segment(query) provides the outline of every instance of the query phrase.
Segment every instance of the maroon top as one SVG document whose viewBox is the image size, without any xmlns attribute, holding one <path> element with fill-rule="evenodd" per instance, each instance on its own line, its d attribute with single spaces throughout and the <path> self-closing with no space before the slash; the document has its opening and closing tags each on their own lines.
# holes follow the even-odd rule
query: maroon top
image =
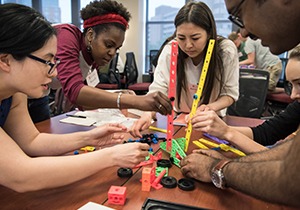
<svg viewBox="0 0 300 210">
<path fill-rule="evenodd" d="M 91 56 L 87 51 L 85 42 L 83 34 L 79 28 L 74 25 L 68 24 L 59 24 L 53 26 L 57 29 L 58 37 L 57 35 L 58 41 L 57 56 L 61 61 L 57 68 L 58 74 L 58 78 L 62 86 L 65 95 L 71 102 L 75 104 L 81 88 L 85 85 L 84 81 L 87 75 L 83 72 L 87 73 L 90 67 L 93 63 L 93 60 Z"/>
</svg>

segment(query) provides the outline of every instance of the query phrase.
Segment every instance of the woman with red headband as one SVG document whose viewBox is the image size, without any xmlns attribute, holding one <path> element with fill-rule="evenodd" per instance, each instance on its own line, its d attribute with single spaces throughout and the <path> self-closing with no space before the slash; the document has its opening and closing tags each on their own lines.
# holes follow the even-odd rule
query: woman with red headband
<svg viewBox="0 0 300 210">
<path fill-rule="evenodd" d="M 97 82 L 97 74 L 95 69 L 100 66 L 107 65 L 112 59 L 123 43 L 126 29 L 128 29 L 128 25 L 131 15 L 123 5 L 115 1 L 109 0 L 93 1 L 81 10 L 81 16 L 84 21 L 84 28 L 83 33 L 76 26 L 69 24 L 64 24 L 56 25 L 58 36 L 58 49 L 57 56 L 61 61 L 58 71 L 58 78 L 62 86 L 64 94 L 72 103 L 85 109 L 108 108 L 136 108 L 141 110 L 156 111 L 165 115 L 171 112 L 172 109 L 170 101 L 165 95 L 159 92 L 142 96 L 137 96 L 128 94 L 116 93 L 111 93 L 94 87 Z"/>
</svg>

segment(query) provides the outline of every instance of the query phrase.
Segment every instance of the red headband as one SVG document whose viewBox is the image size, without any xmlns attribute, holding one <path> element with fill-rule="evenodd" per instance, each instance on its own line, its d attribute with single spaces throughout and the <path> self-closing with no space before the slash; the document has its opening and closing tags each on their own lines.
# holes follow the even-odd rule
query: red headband
<svg viewBox="0 0 300 210">
<path fill-rule="evenodd" d="M 84 21 L 84 29 L 89 28 L 87 27 L 92 27 L 96 25 L 108 23 L 119 23 L 125 26 L 126 30 L 128 27 L 128 23 L 121 15 L 117 14 L 104 14 L 106 15 L 96 16 L 95 16 Z"/>
</svg>

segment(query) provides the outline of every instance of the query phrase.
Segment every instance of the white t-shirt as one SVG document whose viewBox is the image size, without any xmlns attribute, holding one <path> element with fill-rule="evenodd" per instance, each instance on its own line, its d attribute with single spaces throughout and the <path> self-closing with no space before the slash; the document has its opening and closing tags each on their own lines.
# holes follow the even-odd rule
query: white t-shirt
<svg viewBox="0 0 300 210">
<path fill-rule="evenodd" d="M 236 101 L 239 95 L 239 64 L 237 48 L 232 41 L 226 39 L 221 42 L 220 46 L 223 51 L 222 59 L 224 68 L 223 77 L 223 86 L 220 92 L 220 82 L 215 79 L 215 85 L 212 92 L 209 103 L 216 101 L 220 96 L 226 95 L 232 97 Z M 180 105 L 180 109 L 178 108 L 177 103 L 176 96 L 175 99 L 175 106 L 174 108 L 176 112 L 184 112 L 189 113 L 191 109 L 193 101 L 193 95 L 196 93 L 200 76 L 201 74 L 203 62 L 196 66 L 193 64 L 192 60 L 189 56 L 185 61 L 184 66 L 186 72 L 187 86 L 187 90 L 182 90 L 181 95 Z M 170 65 L 171 49 L 171 42 L 165 46 L 160 56 L 159 55 L 158 63 L 155 69 L 154 75 L 154 79 L 153 83 L 149 86 L 149 93 L 159 91 L 167 95 L 168 95 Z M 226 109 L 222 109 L 217 113 L 221 116 L 226 116 Z M 177 77 L 177 81 L 181 80 Z M 202 103 L 200 101 L 199 105 Z"/>
</svg>

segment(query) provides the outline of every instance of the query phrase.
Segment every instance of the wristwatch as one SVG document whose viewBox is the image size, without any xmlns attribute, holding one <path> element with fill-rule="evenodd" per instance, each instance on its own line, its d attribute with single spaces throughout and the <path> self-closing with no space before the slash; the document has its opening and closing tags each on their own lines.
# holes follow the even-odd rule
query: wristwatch
<svg viewBox="0 0 300 210">
<path fill-rule="evenodd" d="M 224 176 L 223 171 L 224 166 L 228 164 L 228 163 L 232 161 L 233 160 L 221 160 L 212 168 L 211 173 L 211 179 L 214 185 L 219 188 L 224 189 L 226 188 L 226 181 Z"/>
</svg>

